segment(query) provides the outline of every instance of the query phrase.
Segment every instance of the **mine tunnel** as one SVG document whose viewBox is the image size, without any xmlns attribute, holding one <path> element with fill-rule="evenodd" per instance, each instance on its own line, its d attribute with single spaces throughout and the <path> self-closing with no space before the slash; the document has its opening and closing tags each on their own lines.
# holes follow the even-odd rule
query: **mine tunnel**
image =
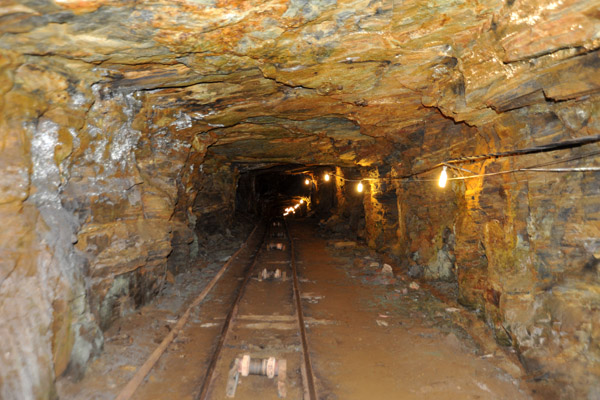
<svg viewBox="0 0 600 400">
<path fill-rule="evenodd" d="M 600 1 L 538 0 L 423 1 L 419 0 L 151 0 L 4 0 L 0 2 L 0 386 L 1 400 L 142 399 L 600 399 Z"/>
</svg>

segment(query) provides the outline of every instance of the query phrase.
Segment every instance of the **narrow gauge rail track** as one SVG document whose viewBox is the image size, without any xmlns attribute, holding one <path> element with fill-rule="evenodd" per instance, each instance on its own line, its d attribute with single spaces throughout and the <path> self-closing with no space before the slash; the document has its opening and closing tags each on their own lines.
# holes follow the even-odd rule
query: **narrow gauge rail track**
<svg viewBox="0 0 600 400">
<path fill-rule="evenodd" d="M 262 243 L 245 275 L 223 324 L 219 338 L 200 384 L 196 400 L 207 400 L 236 397 L 236 391 L 240 398 L 259 398 L 263 399 L 287 397 L 293 399 L 318 400 L 305 328 L 293 242 L 285 220 L 277 219 L 270 222 Z M 245 381 L 242 386 L 240 379 Z"/>
<path fill-rule="evenodd" d="M 305 224 L 294 225 L 292 231 L 307 242 L 298 243 L 298 254 L 302 254 L 302 261 L 294 259 L 294 240 L 290 239 L 285 223 L 281 221 L 259 224 L 245 243 L 227 262 L 191 303 L 161 344 L 140 368 L 118 396 L 117 400 L 142 399 L 202 399 L 219 400 L 234 397 L 238 399 L 276 399 L 284 393 L 288 399 L 316 400 L 319 396 L 340 395 L 346 398 L 378 398 L 403 397 L 404 393 L 448 393 L 448 398 L 463 398 L 467 395 L 487 396 L 480 386 L 472 384 L 474 376 L 499 390 L 502 397 L 525 398 L 524 393 L 498 373 L 498 368 L 508 364 L 490 364 L 467 348 L 449 344 L 447 331 L 440 329 L 438 335 L 432 326 L 437 320 L 414 317 L 415 308 L 409 303 L 397 312 L 398 322 L 384 331 L 372 332 L 373 312 L 360 306 L 373 289 L 356 282 L 349 286 L 343 283 L 347 272 L 322 267 L 329 263 L 324 247 Z M 328 300 L 314 307 L 306 304 L 305 299 L 322 298 L 305 292 L 301 299 L 296 265 L 308 260 L 312 263 L 302 265 L 302 275 L 319 281 L 304 282 L 302 287 L 328 293 Z M 311 347 L 319 356 L 318 372 L 322 373 L 316 390 L 304 324 L 324 324 L 311 331 Z M 340 315 L 335 321 L 307 318 L 302 315 L 302 305 L 316 316 Z M 169 351 L 144 383 L 144 378 L 167 347 Z M 361 344 L 348 340 L 336 340 L 346 332 L 351 339 L 368 339 Z M 169 348 L 170 340 L 181 332 L 181 339 Z M 350 308 L 354 311 L 350 317 L 339 312 Z M 335 366 L 336 370 L 324 371 L 326 365 Z M 406 298 L 421 301 L 422 295 Z M 380 366 L 386 366 L 386 373 L 381 373 Z M 189 316 L 191 321 L 182 331 Z M 274 273 L 279 268 L 279 279 Z M 329 323 L 342 325 L 328 327 Z"/>
<path fill-rule="evenodd" d="M 194 308 L 201 306 L 208 295 L 212 294 L 211 307 L 218 305 L 219 313 L 211 309 L 208 313 L 221 327 L 219 333 L 215 335 L 212 348 L 206 353 L 206 360 L 197 372 L 198 382 L 193 397 L 197 400 L 212 400 L 234 398 L 263 400 L 282 398 L 310 400 L 317 400 L 317 395 L 313 370 L 309 355 L 293 242 L 286 222 L 282 219 L 276 219 L 267 224 L 261 223 L 257 225 L 244 244 L 217 273 L 210 282 L 192 302 L 169 334 L 148 358 L 114 400 L 130 400 L 159 359 L 174 339 L 184 328 Z M 224 303 L 220 296 L 232 293 Z M 233 262 L 235 269 L 229 269 Z"/>
</svg>

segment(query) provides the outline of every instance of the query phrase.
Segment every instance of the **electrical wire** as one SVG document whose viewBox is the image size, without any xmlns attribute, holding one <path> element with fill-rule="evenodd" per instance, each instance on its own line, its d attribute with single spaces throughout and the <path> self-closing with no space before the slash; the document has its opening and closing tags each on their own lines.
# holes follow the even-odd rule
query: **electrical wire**
<svg viewBox="0 0 600 400">
<path fill-rule="evenodd" d="M 481 177 L 498 175 L 510 173 L 521 172 L 577 172 L 600 171 L 600 167 L 581 167 L 559 168 L 543 168 L 549 166 L 582 159 L 594 156 L 600 155 L 600 151 L 596 151 L 581 155 L 564 159 L 556 160 L 520 168 L 504 171 L 493 172 L 480 174 L 449 164 L 447 166 L 454 169 L 469 172 L 473 175 L 449 178 L 448 180 L 462 180 Z M 413 181 L 423 181 L 414 179 Z"/>
<path fill-rule="evenodd" d="M 339 178 L 344 181 L 348 182 L 352 182 L 371 181 L 377 181 L 381 180 L 390 179 L 391 178 L 364 178 L 354 179 L 346 178 L 342 176 L 335 174 L 330 173 L 329 175 L 332 176 Z"/>
<path fill-rule="evenodd" d="M 553 165 L 580 159 L 585 157 L 581 156 L 562 160 L 558 160 L 551 162 L 520 168 L 503 171 L 492 172 L 480 174 L 450 165 L 448 166 L 456 170 L 469 172 L 473 175 L 467 176 L 463 176 L 448 178 L 448 180 L 464 180 L 492 176 L 502 175 L 511 173 L 526 172 L 543 172 L 554 173 L 577 172 L 591 172 L 600 171 L 600 167 L 581 167 L 559 168 L 543 168 L 544 166 Z M 407 182 L 437 182 L 439 179 L 416 179 L 412 179 L 404 180 Z M 594 152 L 587 155 L 598 155 L 600 152 Z"/>
<path fill-rule="evenodd" d="M 449 164 L 478 161 L 485 159 L 530 154 L 567 149 L 570 149 L 593 143 L 600 142 L 600 135 L 596 135 L 592 136 L 589 136 L 562 141 L 523 149 L 519 149 L 510 151 L 473 156 L 467 156 L 449 160 L 445 162 Z"/>
<path fill-rule="evenodd" d="M 463 180 L 482 177 L 500 175 L 511 173 L 522 172 L 577 172 L 596 171 L 600 171 L 600 167 L 585 167 L 579 168 L 556 168 L 552 169 L 542 168 L 524 168 L 502 171 L 466 176 L 448 178 L 448 180 Z M 437 181 L 437 179 L 432 179 L 432 181 Z"/>
<path fill-rule="evenodd" d="M 555 173 L 572 172 L 587 172 L 600 171 L 600 167 L 582 167 L 560 168 L 543 168 L 550 166 L 600 155 L 600 151 L 596 151 L 564 159 L 554 160 L 525 167 L 504 171 L 492 172 L 480 174 L 472 171 L 446 162 L 438 164 L 435 168 L 442 166 L 448 167 L 458 171 L 467 172 L 472 175 L 464 176 L 448 178 L 448 180 L 462 180 L 520 172 L 551 172 Z M 411 182 L 416 182 L 437 181 L 437 179 L 420 179 L 414 178 L 415 174 L 395 178 L 389 177 L 373 178 L 351 179 L 335 174 L 330 173 L 329 176 L 334 176 L 348 182 L 375 181 L 387 181 L 392 182 L 396 181 Z M 425 171 L 428 172 L 433 171 L 434 167 Z M 425 172 L 420 172 L 420 174 Z"/>
<path fill-rule="evenodd" d="M 576 148 L 589 144 L 600 142 L 600 135 L 593 135 L 569 140 L 521 149 L 514 150 L 503 152 L 485 154 L 473 156 L 466 156 L 448 160 L 416 172 L 400 177 L 400 179 L 405 178 L 409 178 L 429 172 L 445 165 L 465 163 L 485 160 L 486 159 L 497 158 L 546 152 Z"/>
</svg>

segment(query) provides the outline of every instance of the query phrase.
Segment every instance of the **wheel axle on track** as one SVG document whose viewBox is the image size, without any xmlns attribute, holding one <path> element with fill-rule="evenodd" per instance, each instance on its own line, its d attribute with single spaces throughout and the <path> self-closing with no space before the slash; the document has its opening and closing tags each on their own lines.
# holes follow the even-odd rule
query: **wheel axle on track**
<svg viewBox="0 0 600 400">
<path fill-rule="evenodd" d="M 277 383 L 278 397 L 285 398 L 287 394 L 286 384 L 287 362 L 285 359 L 276 359 L 275 357 L 263 358 L 252 358 L 247 353 L 240 358 L 235 358 L 231 366 L 228 377 L 226 392 L 227 397 L 231 398 L 235 397 L 235 394 L 240 377 L 245 377 L 252 375 L 266 376 L 269 380 L 277 376 Z"/>
<path fill-rule="evenodd" d="M 284 250 L 286 249 L 286 245 L 284 243 L 278 242 L 270 242 L 268 246 L 268 250 Z"/>
<path fill-rule="evenodd" d="M 258 272 L 258 280 L 259 282 L 265 280 L 271 279 L 272 280 L 280 280 L 285 282 L 287 279 L 287 273 L 286 271 L 282 271 L 279 269 L 273 270 L 275 271 L 270 271 L 265 268 L 264 269 Z"/>
</svg>

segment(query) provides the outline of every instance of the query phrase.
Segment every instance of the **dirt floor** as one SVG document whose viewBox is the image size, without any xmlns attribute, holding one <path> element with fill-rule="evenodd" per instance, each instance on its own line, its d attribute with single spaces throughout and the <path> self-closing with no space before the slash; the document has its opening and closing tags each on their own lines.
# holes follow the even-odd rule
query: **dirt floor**
<svg viewBox="0 0 600 400">
<path fill-rule="evenodd" d="M 243 241 L 238 238 L 215 244 L 214 250 L 207 253 L 199 268 L 175 276 L 174 281 L 166 284 L 162 293 L 152 302 L 118 321 L 105 332 L 104 352 L 89 365 L 83 380 L 75 382 L 69 376 L 58 379 L 57 387 L 60 400 L 112 400 L 133 376 L 135 372 L 168 334 L 193 300 L 204 288 L 221 267 L 240 247 Z M 225 315 L 234 287 L 244 265 L 232 265 L 220 281 L 225 285 L 216 286 L 200 307 L 195 308 L 184 329 L 172 343 L 147 377 L 144 384 L 136 393 L 136 399 L 191 399 L 191 394 L 196 387 L 209 351 L 218 332 L 218 323 L 213 322 L 213 315 Z M 166 371 L 171 374 L 165 378 L 168 383 L 158 380 L 155 376 Z M 156 389 L 152 397 L 146 397 L 146 391 Z M 250 255 L 242 252 L 241 256 L 246 258 Z"/>
<path fill-rule="evenodd" d="M 329 241 L 315 235 L 311 225 L 304 223 L 295 223 L 292 230 L 297 243 L 298 259 L 302 261 L 300 273 L 307 281 L 301 286 L 305 296 L 314 299 L 305 304 L 305 314 L 313 318 L 334 321 L 330 324 L 310 326 L 308 334 L 319 386 L 319 398 L 327 399 L 525 399 L 530 397 L 515 378 L 520 374 L 519 367 L 507 359 L 500 349 L 486 346 L 487 353 L 463 328 L 461 310 L 444 303 L 416 285 L 409 280 L 384 274 L 378 256 L 362 246 Z"/>
<path fill-rule="evenodd" d="M 443 302 L 406 277 L 385 273 L 379 256 L 360 244 L 324 239 L 310 221 L 290 223 L 291 233 L 295 240 L 297 261 L 311 357 L 315 374 L 319 399 L 530 399 L 525 387 L 520 387 L 521 370 L 514 358 L 497 347 L 476 318 L 452 304 Z M 116 323 L 106 334 L 105 352 L 90 365 L 84 379 L 78 383 L 64 377 L 58 381 L 60 399 L 113 399 L 170 329 L 191 299 L 203 288 L 227 256 L 234 253 L 236 246 L 232 245 L 215 255 L 207 268 L 179 275 L 154 302 Z M 212 294 L 193 313 L 188 324 L 148 376 L 145 383 L 136 394 L 135 399 L 193 399 L 208 361 L 226 311 L 244 271 L 244 262 L 233 263 Z M 225 348 L 230 353 L 241 345 L 259 351 L 267 331 L 264 324 L 280 323 L 282 332 L 288 330 L 286 316 L 293 314 L 287 305 L 279 309 L 265 302 L 263 294 L 249 294 L 240 307 L 240 315 L 233 325 L 239 333 L 250 330 L 242 340 L 235 334 L 236 344 Z M 280 342 L 291 362 L 289 398 L 299 398 L 298 382 L 299 346 L 293 340 Z M 276 385 L 261 377 L 242 378 L 237 398 L 255 398 L 244 394 L 244 387 L 263 385 L 267 398 L 275 397 Z M 217 380 L 212 398 L 225 398 L 218 390 L 224 382 Z M 286 296 L 283 283 L 273 292 L 280 300 Z M 261 299 L 262 304 L 252 306 L 254 299 Z M 264 319 L 267 314 L 273 316 L 269 322 Z"/>
</svg>

